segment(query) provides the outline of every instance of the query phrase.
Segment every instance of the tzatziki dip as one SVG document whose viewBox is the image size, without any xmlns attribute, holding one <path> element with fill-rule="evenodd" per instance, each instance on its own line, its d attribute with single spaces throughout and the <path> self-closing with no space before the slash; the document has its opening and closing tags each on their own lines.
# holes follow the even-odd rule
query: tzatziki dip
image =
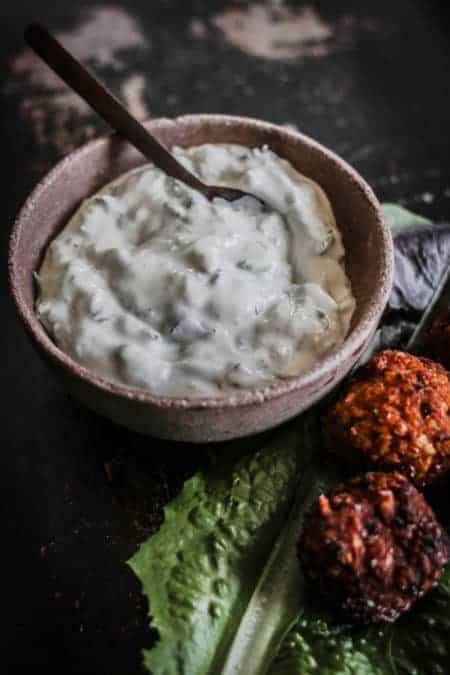
<svg viewBox="0 0 450 675">
<path fill-rule="evenodd" d="M 344 248 L 328 198 L 317 184 L 296 172 L 291 165 L 266 147 L 253 149 L 231 144 L 207 144 L 187 149 L 174 148 L 177 158 L 205 182 L 233 186 L 260 196 L 266 206 L 249 196 L 233 203 L 218 199 L 211 201 L 149 164 L 125 174 L 82 203 L 75 215 L 49 246 L 37 277 L 39 288 L 37 314 L 55 343 L 76 361 L 110 381 L 160 395 L 180 397 L 217 397 L 244 388 L 261 388 L 278 379 L 301 374 L 342 343 L 348 333 L 355 302 L 344 266 Z"/>
</svg>

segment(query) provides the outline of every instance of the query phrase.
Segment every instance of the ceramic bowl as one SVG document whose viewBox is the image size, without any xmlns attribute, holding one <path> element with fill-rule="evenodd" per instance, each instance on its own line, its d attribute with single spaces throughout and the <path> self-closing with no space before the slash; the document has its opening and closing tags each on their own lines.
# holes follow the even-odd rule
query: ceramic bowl
<svg viewBox="0 0 450 675">
<path fill-rule="evenodd" d="M 148 122 L 147 127 L 167 146 L 179 145 L 184 147 L 210 142 L 230 142 L 252 147 L 266 144 L 277 154 L 287 159 L 302 173 L 318 182 L 327 193 L 335 213 L 346 251 L 346 268 L 357 302 L 350 332 L 343 344 L 306 372 L 291 379 L 280 380 L 258 390 L 243 390 L 218 398 L 197 399 L 161 397 L 110 382 L 71 359 L 53 343 L 36 316 L 33 271 L 38 269 L 48 244 L 66 223 L 82 200 L 121 174 L 144 163 L 144 158 L 126 142 L 113 135 L 89 142 L 66 157 L 38 184 L 19 213 L 11 235 L 9 265 L 11 290 L 21 319 L 36 348 L 55 372 L 63 379 L 69 391 L 93 410 L 135 431 L 164 438 L 195 442 L 219 441 L 257 433 L 280 424 L 305 410 L 331 390 L 350 370 L 371 338 L 386 304 L 392 283 L 393 257 L 392 238 L 380 212 L 380 206 L 371 189 L 357 172 L 336 155 L 310 138 L 289 129 L 253 119 L 215 115 L 190 115 L 172 119 L 161 119 Z"/>
</svg>

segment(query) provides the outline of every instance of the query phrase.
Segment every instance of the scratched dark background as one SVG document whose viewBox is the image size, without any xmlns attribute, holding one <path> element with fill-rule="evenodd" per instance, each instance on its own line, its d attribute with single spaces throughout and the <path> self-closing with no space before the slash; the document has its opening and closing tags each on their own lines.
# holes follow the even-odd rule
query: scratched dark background
<svg viewBox="0 0 450 675">
<path fill-rule="evenodd" d="M 63 42 L 88 64 L 140 118 L 191 112 L 220 112 L 254 116 L 300 128 L 343 156 L 369 180 L 381 200 L 398 202 L 437 221 L 447 219 L 450 212 L 450 160 L 448 127 L 450 118 L 450 53 L 447 3 L 406 0 L 367 2 L 228 2 L 209 0 L 186 2 L 146 0 L 98 1 L 2 0 L 0 7 L 0 116 L 3 223 L 0 233 L 1 275 L 0 341 L 2 354 L 1 453 L 2 530 L 1 555 L 6 564 L 2 597 L 1 670 L 9 675 L 41 666 L 70 674 L 134 675 L 140 672 L 140 649 L 155 639 L 146 626 L 146 606 L 135 579 L 124 563 L 143 539 L 160 525 L 163 504 L 176 494 L 186 476 L 210 460 L 208 449 L 141 438 L 95 416 L 68 398 L 35 356 L 17 320 L 8 293 L 5 273 L 8 235 L 15 212 L 37 179 L 59 158 L 84 141 L 104 132 L 106 128 L 25 49 L 21 35 L 26 22 L 37 18 L 54 30 Z"/>
</svg>

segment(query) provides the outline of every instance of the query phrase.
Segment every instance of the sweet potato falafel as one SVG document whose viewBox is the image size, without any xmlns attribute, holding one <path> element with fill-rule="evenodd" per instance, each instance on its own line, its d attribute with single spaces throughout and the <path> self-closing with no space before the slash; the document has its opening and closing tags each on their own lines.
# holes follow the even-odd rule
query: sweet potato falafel
<svg viewBox="0 0 450 675">
<path fill-rule="evenodd" d="M 347 485 L 339 485 L 327 496 L 321 495 L 308 514 L 298 545 L 298 555 L 306 576 L 317 584 L 321 592 L 350 620 L 364 623 L 386 621 L 391 623 L 439 580 L 450 555 L 450 541 L 437 521 L 431 508 L 415 487 L 400 473 L 371 472 L 353 479 Z"/>
<path fill-rule="evenodd" d="M 375 356 L 349 384 L 341 396 L 328 412 L 325 422 L 325 442 L 329 450 L 354 459 L 359 456 L 371 467 L 383 470 L 398 469 L 419 487 L 428 485 L 446 473 L 450 467 L 450 385 L 449 374 L 438 364 L 430 360 L 399 351 L 384 351 Z"/>
</svg>

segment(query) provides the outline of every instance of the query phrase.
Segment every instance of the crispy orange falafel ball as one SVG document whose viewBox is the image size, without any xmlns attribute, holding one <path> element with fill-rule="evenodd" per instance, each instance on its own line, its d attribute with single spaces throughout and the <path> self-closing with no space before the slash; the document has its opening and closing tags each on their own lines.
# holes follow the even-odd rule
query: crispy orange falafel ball
<svg viewBox="0 0 450 675">
<path fill-rule="evenodd" d="M 440 579 L 450 554 L 450 541 L 436 519 L 432 510 L 418 490 L 399 472 L 388 473 L 373 472 L 354 478 L 345 485 L 340 485 L 327 495 L 321 495 L 305 518 L 305 524 L 298 543 L 298 554 L 304 573 L 318 588 L 323 595 L 349 619 L 362 623 L 386 621 L 390 622 L 406 611 Z"/>
<path fill-rule="evenodd" d="M 385 470 L 398 469 L 418 486 L 426 486 L 443 475 L 450 469 L 450 386 L 449 375 L 438 363 L 398 351 L 384 351 L 374 357 L 349 384 L 340 398 L 331 408 L 326 416 L 325 441 L 329 450 L 355 458 L 358 454 L 370 464 Z"/>
</svg>

